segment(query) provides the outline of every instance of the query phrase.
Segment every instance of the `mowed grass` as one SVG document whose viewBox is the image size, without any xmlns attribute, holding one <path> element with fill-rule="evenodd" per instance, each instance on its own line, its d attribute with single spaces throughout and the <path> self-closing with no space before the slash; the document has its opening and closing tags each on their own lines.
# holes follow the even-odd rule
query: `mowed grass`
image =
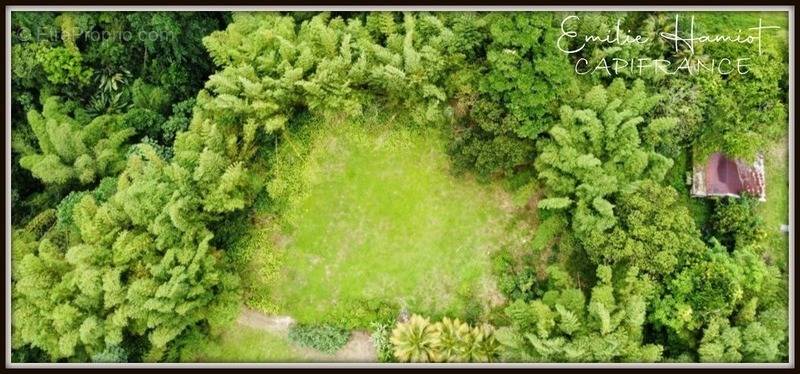
<svg viewBox="0 0 800 374">
<path fill-rule="evenodd" d="M 210 339 L 190 352 L 184 352 L 183 362 L 302 362 L 307 360 L 302 353 L 298 352 L 285 337 L 269 332 L 238 325 L 233 325 L 219 336 Z"/>
<path fill-rule="evenodd" d="M 428 315 L 465 316 L 470 305 L 488 306 L 488 299 L 495 293 L 491 275 L 490 253 L 495 250 L 503 231 L 506 214 L 501 207 L 505 196 L 500 189 L 482 185 L 470 179 L 452 176 L 442 142 L 434 130 L 391 129 L 391 124 L 366 123 L 318 128 L 304 145 L 288 142 L 294 149 L 288 153 L 297 154 L 297 147 L 306 147 L 299 171 L 276 176 L 277 181 L 293 178 L 302 179 L 282 183 L 296 183 L 302 186 L 286 198 L 291 202 L 284 210 L 286 244 L 277 249 L 282 252 L 281 273 L 267 291 L 279 314 L 287 314 L 302 322 L 345 320 L 363 312 L 364 305 L 386 305 Z"/>
<path fill-rule="evenodd" d="M 776 143 L 765 153 L 766 185 L 767 201 L 760 205 L 759 212 L 764 221 L 767 234 L 767 241 L 771 255 L 776 263 L 783 269 L 787 270 L 789 243 L 787 234 L 780 231 L 780 226 L 784 224 L 789 225 L 789 173 L 788 144 L 786 139 Z"/>
</svg>

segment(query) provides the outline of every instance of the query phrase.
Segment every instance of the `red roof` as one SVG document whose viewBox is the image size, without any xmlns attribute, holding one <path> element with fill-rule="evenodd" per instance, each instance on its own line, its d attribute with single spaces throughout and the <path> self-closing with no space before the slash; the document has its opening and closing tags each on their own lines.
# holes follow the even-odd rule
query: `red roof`
<svg viewBox="0 0 800 374">
<path fill-rule="evenodd" d="M 739 160 L 732 160 L 719 153 L 713 153 L 704 166 L 696 167 L 693 181 L 692 194 L 696 196 L 740 196 L 745 194 L 765 200 L 765 182 L 763 166 L 763 156 L 759 156 L 754 164 L 749 164 Z"/>
</svg>

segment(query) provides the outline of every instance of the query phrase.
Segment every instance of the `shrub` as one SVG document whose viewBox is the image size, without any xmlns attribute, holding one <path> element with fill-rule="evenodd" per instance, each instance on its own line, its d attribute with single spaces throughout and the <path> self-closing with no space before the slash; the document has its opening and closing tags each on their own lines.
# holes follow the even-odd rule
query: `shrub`
<svg viewBox="0 0 800 374">
<path fill-rule="evenodd" d="M 493 272 L 498 279 L 498 287 L 504 296 L 512 300 L 519 299 L 529 300 L 536 296 L 537 282 L 535 271 L 531 266 L 521 265 L 509 252 L 507 248 L 496 253 L 493 257 Z"/>
<path fill-rule="evenodd" d="M 302 346 L 312 348 L 328 354 L 333 354 L 344 346 L 349 339 L 351 333 L 347 330 L 329 325 L 313 325 L 295 324 L 290 328 L 288 336 L 290 340 Z"/>
<path fill-rule="evenodd" d="M 721 243 L 730 249 L 743 247 L 753 243 L 757 243 L 761 241 L 765 238 L 766 234 L 763 227 L 763 222 L 756 212 L 758 201 L 752 198 L 725 198 L 716 201 L 713 213 L 711 219 L 713 234 Z"/>
<path fill-rule="evenodd" d="M 177 133 L 188 129 L 193 108 L 195 104 L 195 99 L 191 98 L 184 101 L 177 103 L 172 106 L 172 114 L 161 126 L 161 136 L 163 141 L 167 144 L 171 144 Z"/>
<path fill-rule="evenodd" d="M 371 336 L 371 340 L 377 353 L 377 357 L 380 362 L 395 362 L 392 345 L 390 341 L 391 335 L 390 323 L 380 322 L 374 322 L 372 325 L 373 332 Z"/>
<path fill-rule="evenodd" d="M 133 108 L 123 116 L 126 126 L 129 127 L 134 128 L 139 136 L 146 136 L 152 138 L 158 137 L 163 123 L 165 122 L 165 118 L 157 112 L 148 109 L 138 108 Z"/>
<path fill-rule="evenodd" d="M 122 348 L 118 346 L 111 346 L 102 351 L 95 354 L 91 357 L 93 363 L 122 363 L 127 362 L 128 356 L 127 352 Z"/>
<path fill-rule="evenodd" d="M 131 88 L 133 105 L 138 108 L 153 111 L 153 112 L 163 114 L 168 110 L 171 101 L 171 97 L 170 93 L 161 87 L 147 84 L 141 79 L 137 79 L 133 84 Z"/>
</svg>

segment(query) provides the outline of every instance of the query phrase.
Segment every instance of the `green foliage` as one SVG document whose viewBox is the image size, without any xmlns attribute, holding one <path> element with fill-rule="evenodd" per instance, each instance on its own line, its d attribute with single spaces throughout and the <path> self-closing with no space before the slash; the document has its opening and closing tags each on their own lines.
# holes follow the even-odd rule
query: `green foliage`
<svg viewBox="0 0 800 374">
<path fill-rule="evenodd" d="M 171 144 L 177 133 L 187 130 L 192 116 L 192 111 L 195 104 L 195 99 L 188 99 L 172 105 L 172 114 L 160 127 L 161 133 L 161 137 L 166 144 Z"/>
<path fill-rule="evenodd" d="M 493 261 L 493 272 L 497 278 L 498 288 L 506 297 L 512 300 L 522 299 L 527 300 L 531 299 L 535 296 L 537 281 L 535 271 L 529 266 L 520 267 L 511 255 L 505 250 L 495 254 Z"/>
<path fill-rule="evenodd" d="M 161 125 L 165 122 L 165 118 L 158 113 L 148 109 L 134 108 L 124 114 L 123 119 L 126 125 L 136 130 L 136 133 L 151 138 L 158 138 L 161 131 Z"/>
<path fill-rule="evenodd" d="M 88 82 L 89 78 L 92 74 L 92 70 L 84 70 L 82 66 L 82 58 L 78 51 L 71 49 L 60 47 L 40 50 L 35 57 L 40 60 L 48 81 L 55 84 L 65 84 L 73 82 Z"/>
<path fill-rule="evenodd" d="M 292 18 L 270 14 L 238 14 L 226 33 L 215 33 L 204 40 L 216 62 L 231 63 L 209 79 L 206 90 L 199 94 L 190 127 L 176 136 L 173 159 L 168 163 L 146 144 L 130 156 L 113 195 L 104 204 L 87 195 L 74 207 L 73 217 L 80 233 L 80 243 L 63 249 L 47 238 L 31 243 L 15 270 L 15 325 L 18 344 L 30 343 L 48 352 L 53 358 L 86 356 L 123 341 L 125 335 L 146 336 L 150 345 L 148 357 L 157 360 L 167 352 L 167 345 L 202 324 L 217 326 L 230 320 L 239 306 L 235 303 L 237 278 L 218 261 L 219 252 L 211 243 L 213 235 L 208 226 L 226 213 L 239 210 L 250 204 L 256 191 L 248 168 L 260 144 L 285 125 L 293 110 L 304 104 L 314 111 L 345 107 L 356 108 L 357 88 L 363 85 L 388 93 L 390 98 L 422 104 L 418 113 L 431 120 L 444 97 L 427 83 L 436 73 L 436 51 L 427 49 L 417 55 L 414 34 L 414 16 L 407 15 L 403 48 L 394 52 L 364 40 L 357 21 L 345 27 L 341 20 L 319 15 L 295 30 Z M 236 40 L 244 46 L 260 45 L 264 55 L 280 51 L 287 63 L 278 65 L 230 47 Z M 61 150 L 51 138 L 41 137 L 41 148 Z M 358 62 L 377 61 L 377 65 L 349 68 Z M 433 96 L 408 95 L 419 88 Z M 92 133 L 82 139 L 91 138 L 95 144 L 102 134 Z M 416 41 L 417 45 L 436 41 L 428 38 Z M 76 153 L 66 146 L 65 157 Z M 343 73 L 353 79 L 345 84 Z M 433 70 L 419 70 L 429 64 Z M 95 122 L 84 128 L 96 129 Z M 59 113 L 58 120 L 69 120 Z M 263 32 L 274 36 L 264 39 Z"/>
<path fill-rule="evenodd" d="M 57 218 L 58 224 L 65 226 L 69 226 L 73 224 L 73 211 L 75 206 L 86 194 L 86 192 L 77 192 L 73 191 L 64 198 L 59 204 L 57 208 Z"/>
<path fill-rule="evenodd" d="M 693 263 L 685 267 L 664 284 L 664 294 L 654 302 L 653 313 L 649 317 L 655 325 L 667 327 L 684 346 L 693 346 L 697 343 L 694 333 L 707 325 L 712 337 L 715 333 L 715 329 L 725 329 L 715 326 L 720 324 L 719 319 L 728 319 L 734 317 L 737 323 L 747 324 L 752 322 L 761 311 L 784 305 L 779 295 L 783 292 L 779 280 L 780 270 L 761 261 L 752 247 L 737 249 L 731 254 L 722 246 L 717 243 L 710 250 L 695 259 Z M 776 344 L 780 344 L 780 336 L 786 333 L 785 328 L 772 331 L 776 336 Z"/>
<path fill-rule="evenodd" d="M 787 345 L 788 339 L 788 326 L 787 311 L 782 308 L 770 309 L 760 314 L 760 320 L 747 325 L 742 332 L 743 347 L 742 348 L 744 361 L 751 362 L 772 362 L 785 361 L 788 356 L 788 349 Z"/>
<path fill-rule="evenodd" d="M 172 100 L 170 93 L 166 91 L 161 87 L 148 84 L 141 79 L 137 79 L 131 86 L 132 104 L 136 107 L 142 109 L 149 110 L 153 112 L 163 114 L 169 109 L 169 105 Z"/>
<path fill-rule="evenodd" d="M 786 265 L 772 266 L 774 254 L 785 252 L 786 239 L 770 238 L 753 198 L 715 201 L 708 217 L 708 204 L 681 197 L 688 192 L 682 181 L 693 162 L 719 151 L 747 161 L 786 134 L 788 58 L 786 31 L 764 38 L 764 52 L 751 57 L 748 74 L 577 76 L 571 67 L 576 58 L 647 56 L 678 59 L 692 54 L 658 39 L 658 33 L 675 31 L 669 13 L 580 13 L 579 35 L 607 35 L 619 17 L 623 36 L 638 33 L 652 37 L 652 44 L 592 43 L 570 57 L 554 47 L 563 15 L 558 13 L 236 13 L 187 12 L 15 12 L 11 18 L 12 231 L 12 362 L 95 362 L 177 361 L 184 353 L 201 352 L 199 343 L 229 325 L 243 300 L 250 306 L 269 311 L 278 307 L 269 292 L 279 272 L 276 211 L 290 221 L 313 209 L 292 204 L 306 178 L 320 180 L 329 174 L 307 167 L 312 153 L 297 128 L 329 124 L 325 132 L 376 108 L 393 127 L 445 129 L 456 170 L 475 170 L 481 178 L 511 176 L 511 184 L 541 186 L 536 232 L 510 236 L 494 256 L 498 287 L 476 290 L 470 283 L 425 273 L 425 279 L 435 286 L 423 294 L 431 315 L 456 314 L 475 325 L 444 317 L 439 323 L 416 315 L 393 327 L 374 324 L 373 340 L 382 362 L 785 362 L 789 356 Z M 288 337 L 299 344 L 330 353 L 338 351 L 349 339 L 346 329 L 392 319 L 400 305 L 419 303 L 399 293 L 394 300 L 357 293 L 368 288 L 355 281 L 300 292 L 289 308 L 329 306 L 298 317 Z M 397 230 L 424 246 L 438 272 L 461 262 L 440 260 L 436 248 L 461 251 L 465 238 L 450 233 L 460 220 L 435 216 L 440 225 L 421 220 L 396 192 L 419 191 L 396 182 L 387 201 L 395 211 L 412 216 L 430 231 L 418 231 L 416 225 Z M 774 21 L 775 14 L 699 14 L 698 33 L 724 33 L 724 27 L 748 28 L 756 15 Z M 351 229 L 320 236 L 314 224 L 297 230 L 298 247 L 330 249 L 332 240 L 356 252 Z M 694 51 L 699 59 L 752 55 L 746 44 L 708 42 Z M 376 168 L 402 172 L 404 164 L 438 167 L 392 148 L 393 156 L 383 161 L 361 156 Z M 391 246 L 365 243 L 382 261 L 359 260 L 376 272 L 398 264 L 376 250 L 391 250 L 417 266 L 423 262 Z M 374 187 L 345 170 L 348 191 Z M 324 200 L 351 197 L 332 182 Z M 503 293 L 484 308 L 475 292 Z M 345 222 L 347 217 L 319 215 L 326 224 Z M 266 341 L 287 353 L 288 345 L 273 336 Z M 503 317 L 485 311 L 495 305 L 505 305 Z M 474 212 L 495 226 L 503 226 L 482 210 Z M 768 230 L 787 220 L 779 211 Z M 499 328 L 477 323 L 488 315 Z M 420 284 L 414 272 L 405 272 L 410 284 Z M 328 268 L 346 261 L 325 259 Z M 317 296 L 336 294 L 329 304 Z M 423 194 L 425 207 L 438 208 Z M 433 186 L 451 181 L 431 178 Z M 460 268 L 469 277 L 481 272 Z"/>
<path fill-rule="evenodd" d="M 785 343 L 787 339 L 786 332 L 787 326 L 786 311 L 779 309 L 769 309 L 759 315 L 759 320 L 733 326 L 725 319 L 713 319 L 704 331 L 703 338 L 698 349 L 701 362 L 777 362 L 785 359 L 786 355 Z"/>
<path fill-rule="evenodd" d="M 698 349 L 701 362 L 739 362 L 742 360 L 741 349 L 741 333 L 737 328 L 731 327 L 727 319 L 717 318 L 712 320 L 704 331 L 703 338 Z"/>
<path fill-rule="evenodd" d="M 342 20 L 323 13 L 299 25 L 291 18 L 262 13 L 236 13 L 232 25 L 224 32 L 217 32 L 205 38 L 204 42 L 215 62 L 229 66 L 210 78 L 208 85 L 210 90 L 220 95 L 215 105 L 220 109 L 236 108 L 234 118 L 220 118 L 222 122 L 237 121 L 244 115 L 251 115 L 254 122 L 246 124 L 248 134 L 263 125 L 267 130 L 282 128 L 286 121 L 284 117 L 274 115 L 279 108 L 302 102 L 314 113 L 336 112 L 350 115 L 360 113 L 365 94 L 385 94 L 389 107 L 401 104 L 423 123 L 438 119 L 444 114 L 440 104 L 445 100 L 444 92 L 436 86 L 444 77 L 445 66 L 440 50 L 447 31 L 440 25 L 432 34 L 424 37 L 417 32 L 416 17 L 409 13 L 404 16 L 402 26 L 387 39 L 387 45 L 375 43 L 359 19 Z M 242 45 L 243 49 L 260 48 L 261 56 L 272 56 L 267 59 L 255 58 L 249 54 L 230 49 L 230 45 Z M 244 140 L 245 147 L 251 142 L 249 134 Z M 397 44 L 389 44 L 389 40 L 397 40 Z"/>
<path fill-rule="evenodd" d="M 753 57 L 751 71 L 745 75 L 736 74 L 724 77 L 717 75 L 708 76 L 699 81 L 709 102 L 708 107 L 707 122 L 700 132 L 696 146 L 698 159 L 703 160 L 713 152 L 721 151 L 732 157 L 752 160 L 771 142 L 786 133 L 787 109 L 782 98 L 786 91 L 783 85 L 786 80 L 786 65 L 777 57 L 771 53 Z"/>
<path fill-rule="evenodd" d="M 413 314 L 408 321 L 398 323 L 392 332 L 391 341 L 394 348 L 394 357 L 401 362 L 492 362 L 498 359 L 500 345 L 494 337 L 494 329 L 487 324 L 471 327 L 467 324 L 456 319 L 444 318 L 440 321 L 432 324 L 429 319 Z"/>
<path fill-rule="evenodd" d="M 450 147 L 450 152 L 459 168 L 466 170 L 474 169 L 485 177 L 492 172 L 500 172 L 506 174 L 512 174 L 516 167 L 528 163 L 535 147 L 528 141 L 511 136 L 504 135 L 494 136 L 484 134 L 477 128 L 466 128 L 460 133 L 454 134 Z"/>
<path fill-rule="evenodd" d="M 387 363 L 396 361 L 394 359 L 393 348 L 390 341 L 392 329 L 391 330 L 392 325 L 389 323 L 374 322 L 371 326 L 372 331 L 373 331 L 370 338 L 376 350 L 378 361 Z"/>
<path fill-rule="evenodd" d="M 291 326 L 288 335 L 290 340 L 302 346 L 309 347 L 329 354 L 333 354 L 344 346 L 349 339 L 351 333 L 347 330 L 329 325 L 308 325 L 296 324 Z"/>
<path fill-rule="evenodd" d="M 36 136 L 37 146 L 21 142 L 15 142 L 16 149 L 24 155 L 20 160 L 20 165 L 46 184 L 64 185 L 71 183 L 89 184 L 99 178 L 115 175 L 124 167 L 125 157 L 125 142 L 134 133 L 131 129 L 123 127 L 118 117 L 108 116 L 97 117 L 89 122 L 83 122 L 78 112 L 73 118 L 69 116 L 67 106 L 58 101 L 54 96 L 46 99 L 42 113 L 32 111 L 28 113 L 28 120 Z"/>
<path fill-rule="evenodd" d="M 128 358 L 128 354 L 125 350 L 118 346 L 110 346 L 104 350 L 93 355 L 92 354 L 91 361 L 94 363 L 123 363 L 127 362 Z"/>
<path fill-rule="evenodd" d="M 638 267 L 643 272 L 658 278 L 671 274 L 705 253 L 706 247 L 700 237 L 700 233 L 687 209 L 679 203 L 676 191 L 669 187 L 663 187 L 652 181 L 646 180 L 634 191 L 620 195 L 616 213 L 617 223 L 609 232 L 602 233 L 590 232 L 583 242 L 586 251 L 596 263 L 625 264 Z"/>
<path fill-rule="evenodd" d="M 92 193 L 94 198 L 99 202 L 105 202 L 116 192 L 117 178 L 111 177 L 107 177 L 102 179 L 98 185 Z"/>
<path fill-rule="evenodd" d="M 566 225 L 565 220 L 560 215 L 554 215 L 544 219 L 539 225 L 533 238 L 530 245 L 534 253 L 538 253 L 546 249 L 547 246 L 552 245 L 554 241 L 563 231 Z M 544 209 L 548 209 L 543 207 L 542 207 Z"/>
<path fill-rule="evenodd" d="M 490 14 L 487 20 L 490 41 L 486 49 L 487 72 L 479 82 L 478 91 L 481 95 L 473 114 L 478 124 L 485 130 L 497 133 L 511 133 L 522 138 L 536 139 L 538 135 L 546 131 L 557 118 L 560 103 L 578 93 L 577 79 L 569 67 L 569 62 L 565 54 L 553 47 L 558 36 L 557 25 L 559 17 L 552 13 L 531 13 L 522 12 L 510 14 Z"/>
<path fill-rule="evenodd" d="M 40 363 L 48 361 L 48 357 L 45 352 L 40 349 L 26 345 L 25 346 L 19 347 L 12 350 L 11 355 L 11 362 L 16 363 Z"/>
<path fill-rule="evenodd" d="M 13 134 L 18 143 L 26 143 L 35 149 L 37 141 L 30 126 L 25 119 L 27 112 L 41 111 L 47 97 L 58 97 L 60 101 L 83 108 L 90 117 L 74 118 L 82 127 L 97 116 L 125 114 L 131 107 L 131 82 L 144 81 L 155 92 L 167 93 L 176 103 L 195 95 L 214 68 L 199 39 L 223 25 L 224 14 L 207 12 L 15 12 L 10 18 L 12 43 L 11 54 L 13 69 L 10 79 L 14 90 L 11 100 Z M 58 186 L 50 182 L 40 183 L 32 179 L 27 169 L 18 167 L 17 160 L 38 151 L 13 148 L 12 157 L 16 160 L 12 169 L 15 201 L 23 200 L 24 204 L 15 204 L 14 221 L 23 221 L 39 210 L 53 206 L 75 186 L 65 186 L 60 181 L 72 178 L 62 161 L 52 157 L 26 160 L 36 165 L 39 173 L 53 172 L 52 178 L 44 176 L 48 181 L 58 179 Z M 158 118 L 133 115 L 123 121 L 121 125 L 147 132 L 157 131 Z M 149 135 L 163 146 L 171 146 L 175 130 L 168 130 L 173 132 L 163 138 Z M 80 170 L 86 180 L 91 172 Z M 83 160 L 83 168 L 90 162 Z M 166 117 L 171 113 L 158 113 Z M 140 120 L 136 124 L 127 120 Z"/>
<path fill-rule="evenodd" d="M 628 89 L 621 80 L 617 80 L 607 88 L 596 86 L 587 92 L 581 101 L 572 106 L 565 105 L 561 108 L 560 121 L 548 131 L 549 137 L 539 141 L 537 146 L 539 154 L 534 163 L 539 177 L 547 188 L 547 198 L 539 202 L 541 209 L 562 209 L 570 213 L 572 227 L 581 239 L 593 240 L 615 226 L 619 220 L 614 211 L 614 204 L 622 193 L 633 190 L 643 181 L 649 179 L 659 181 L 672 165 L 672 161 L 655 151 L 659 134 L 675 125 L 674 119 L 658 118 L 646 122 L 645 117 L 660 98 L 649 94 L 641 80 Z"/>
<path fill-rule="evenodd" d="M 503 358 L 512 361 L 537 362 L 658 362 L 661 358 L 663 349 L 660 345 L 644 343 L 643 332 L 647 302 L 652 295 L 654 284 L 646 277 L 640 276 L 635 268 L 631 268 L 623 277 L 614 278 L 610 267 L 600 266 L 597 270 L 599 281 L 592 289 L 589 302 L 585 303 L 582 290 L 567 288 L 552 290 L 541 299 L 525 302 L 518 300 L 507 307 L 506 313 L 511 320 L 511 326 L 498 329 L 496 336 L 502 345 Z"/>
<path fill-rule="evenodd" d="M 710 219 L 713 234 L 721 243 L 729 248 L 741 248 L 756 243 L 762 242 L 766 237 L 763 220 L 757 215 L 756 211 L 758 204 L 758 199 L 744 197 L 746 198 L 725 198 L 715 201 L 714 209 Z"/>
<path fill-rule="evenodd" d="M 120 201 L 121 195 L 131 191 L 124 188 L 99 208 L 92 196 L 84 196 L 74 208 L 74 219 L 80 231 L 82 243 L 62 249 L 53 238 L 45 237 L 15 264 L 14 307 L 14 322 L 17 338 L 41 348 L 53 357 L 82 357 L 100 352 L 107 346 L 123 344 L 123 335 L 129 332 L 149 336 L 151 347 L 158 349 L 166 344 L 185 328 L 202 318 L 203 307 L 227 302 L 225 296 L 214 298 L 203 287 L 232 287 L 232 277 L 214 269 L 214 256 L 207 249 L 207 237 L 196 253 L 189 247 L 169 248 L 163 257 L 154 255 L 158 249 L 151 234 L 119 229 L 119 219 L 126 219 Z M 144 271 L 146 265 L 153 271 Z M 215 314 L 223 311 L 215 308 Z"/>
<path fill-rule="evenodd" d="M 454 26 L 464 40 L 455 45 L 474 64 L 465 64 L 464 69 L 481 72 L 467 81 L 472 88 L 459 90 L 457 98 L 459 104 L 467 107 L 469 116 L 463 119 L 462 128 L 455 132 L 451 152 L 462 167 L 473 168 L 484 175 L 496 172 L 512 174 L 515 167 L 532 162 L 534 140 L 549 129 L 556 120 L 560 103 L 577 96 L 579 85 L 566 55 L 554 48 L 558 32 L 558 16 L 552 13 L 521 13 L 495 13 L 454 17 Z M 476 47 L 477 43 L 484 43 L 483 51 Z M 473 25 L 464 26 L 466 20 L 472 21 Z"/>
<path fill-rule="evenodd" d="M 434 361 L 434 329 L 429 319 L 416 315 L 412 315 L 407 322 L 398 323 L 392 331 L 391 342 L 394 347 L 394 354 L 397 359 L 402 362 L 430 362 Z"/>
</svg>

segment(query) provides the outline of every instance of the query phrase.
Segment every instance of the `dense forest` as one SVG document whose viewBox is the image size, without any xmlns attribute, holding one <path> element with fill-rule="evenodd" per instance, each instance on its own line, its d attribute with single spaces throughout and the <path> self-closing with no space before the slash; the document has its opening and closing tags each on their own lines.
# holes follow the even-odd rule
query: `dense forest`
<svg viewBox="0 0 800 374">
<path fill-rule="evenodd" d="M 787 362 L 789 237 L 780 228 L 788 222 L 788 17 L 783 13 L 336 12 L 12 12 L 11 61 L 12 360 L 16 362 L 72 362 L 325 361 L 339 358 L 360 335 L 368 336 L 370 362 Z M 715 152 L 748 162 L 765 158 L 767 201 L 752 196 L 692 198 L 687 178 Z M 746 72 L 594 69 L 604 61 L 632 61 L 641 56 L 668 61 L 715 61 L 748 56 Z M 692 26 L 698 33 L 721 34 L 758 26 L 760 21 L 780 28 L 766 30 L 758 43 L 697 43 L 690 49 L 659 37 Z M 577 35 L 648 35 L 651 43 L 586 43 L 580 38 L 563 38 L 564 20 L 571 16 Z M 259 331 L 254 318 L 291 317 L 285 331 Z"/>
</svg>

